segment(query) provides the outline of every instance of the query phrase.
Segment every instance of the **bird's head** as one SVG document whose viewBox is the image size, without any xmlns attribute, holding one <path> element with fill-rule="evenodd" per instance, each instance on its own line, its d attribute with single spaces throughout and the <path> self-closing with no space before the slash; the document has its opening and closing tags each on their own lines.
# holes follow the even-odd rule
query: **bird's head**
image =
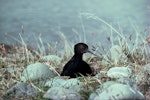
<svg viewBox="0 0 150 100">
<path fill-rule="evenodd" d="M 88 48 L 88 46 L 84 43 L 79 43 L 74 46 L 74 50 L 75 54 L 81 54 L 85 53 L 89 51 Z"/>
</svg>

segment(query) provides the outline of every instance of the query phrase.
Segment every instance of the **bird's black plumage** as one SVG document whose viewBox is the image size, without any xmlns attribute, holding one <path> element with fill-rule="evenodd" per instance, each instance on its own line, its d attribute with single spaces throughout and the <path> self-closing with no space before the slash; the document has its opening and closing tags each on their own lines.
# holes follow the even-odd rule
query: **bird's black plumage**
<svg viewBox="0 0 150 100">
<path fill-rule="evenodd" d="M 85 76 L 88 74 L 92 74 L 92 71 L 89 65 L 84 61 L 83 61 L 82 57 L 84 52 L 85 53 L 88 52 L 88 46 L 86 44 L 82 43 L 79 43 L 75 45 L 74 48 L 74 53 L 75 53 L 74 55 L 70 60 L 64 67 L 63 72 L 62 70 L 61 76 L 71 76 L 69 77 L 74 78 L 81 75 L 81 74 Z"/>
</svg>

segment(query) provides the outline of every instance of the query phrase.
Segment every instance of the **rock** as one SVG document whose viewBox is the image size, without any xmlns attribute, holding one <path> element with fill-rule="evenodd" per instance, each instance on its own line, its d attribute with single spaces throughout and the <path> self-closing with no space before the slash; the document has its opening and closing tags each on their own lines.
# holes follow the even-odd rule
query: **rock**
<svg viewBox="0 0 150 100">
<path fill-rule="evenodd" d="M 115 81 L 108 81 L 104 83 L 99 87 L 101 87 L 101 91 L 102 90 L 106 89 L 112 85 L 119 83 Z"/>
<path fill-rule="evenodd" d="M 53 87 L 49 89 L 43 97 L 46 98 L 54 100 L 81 100 L 81 95 L 75 91 L 71 89 L 66 89 L 62 87 Z"/>
<path fill-rule="evenodd" d="M 37 62 L 37 63 L 26 66 L 28 67 L 24 69 L 21 77 L 21 80 L 25 82 L 25 81 L 30 80 L 36 80 L 41 79 L 52 78 L 56 76 L 56 74 L 51 70 L 50 69 L 47 65 Z"/>
<path fill-rule="evenodd" d="M 82 86 L 79 80 L 75 79 L 68 79 L 66 80 L 59 78 L 56 77 L 56 78 L 50 80 L 45 83 L 45 86 L 54 87 L 62 87 L 67 89 L 71 89 L 77 91 L 81 90 L 82 88 Z"/>
<path fill-rule="evenodd" d="M 49 61 L 53 62 L 58 65 L 60 64 L 62 59 L 59 57 L 55 55 L 46 55 L 48 56 L 44 56 L 40 58 L 45 61 Z"/>
<path fill-rule="evenodd" d="M 133 88 L 135 89 L 136 87 L 136 81 L 133 79 L 128 78 L 124 77 L 121 78 L 117 80 L 117 82 L 127 85 L 128 85 Z"/>
<path fill-rule="evenodd" d="M 28 83 L 18 83 L 14 85 L 14 86 L 7 90 L 6 94 L 9 95 L 13 94 L 12 95 L 22 96 L 26 95 L 27 96 L 33 96 L 37 95 L 38 91 L 33 87 L 32 86 L 27 84 Z"/>
<path fill-rule="evenodd" d="M 136 99 L 141 100 L 145 100 L 144 96 L 143 95 L 143 94 L 127 85 L 122 84 L 118 83 L 116 84 L 114 84 L 110 86 L 106 89 L 104 89 L 101 93 L 97 94 L 93 100 L 138 100 Z"/>
<path fill-rule="evenodd" d="M 94 100 L 94 98 L 104 90 L 108 88 L 109 87 L 114 84 L 118 84 L 118 82 L 112 81 L 108 81 L 106 82 L 101 85 L 100 84 L 100 88 L 96 89 L 96 91 L 90 95 L 89 100 Z"/>
<path fill-rule="evenodd" d="M 115 45 L 110 48 L 111 60 L 116 64 L 119 62 L 126 62 L 127 60 L 127 56 L 122 52 L 122 48 L 118 45 Z"/>
<path fill-rule="evenodd" d="M 130 77 L 132 74 L 132 68 L 129 67 L 131 66 L 127 67 L 113 67 L 108 70 L 107 75 L 108 77 L 115 78 L 128 77 Z"/>
</svg>

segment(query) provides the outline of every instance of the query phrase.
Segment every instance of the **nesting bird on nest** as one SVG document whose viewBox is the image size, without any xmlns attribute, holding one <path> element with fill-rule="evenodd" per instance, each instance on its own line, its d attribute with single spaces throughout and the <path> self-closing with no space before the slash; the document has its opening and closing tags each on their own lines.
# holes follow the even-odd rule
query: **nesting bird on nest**
<svg viewBox="0 0 150 100">
<path fill-rule="evenodd" d="M 90 64 L 88 64 L 84 61 L 83 61 L 82 57 L 84 53 L 88 53 L 86 52 L 93 53 L 88 50 L 88 46 L 86 44 L 82 43 L 79 43 L 75 45 L 74 48 L 74 55 L 68 62 L 64 67 L 63 72 L 62 70 L 61 76 L 71 76 L 69 77 L 74 78 L 78 76 L 85 75 L 83 76 L 92 75 L 92 71 L 89 65 Z"/>
</svg>

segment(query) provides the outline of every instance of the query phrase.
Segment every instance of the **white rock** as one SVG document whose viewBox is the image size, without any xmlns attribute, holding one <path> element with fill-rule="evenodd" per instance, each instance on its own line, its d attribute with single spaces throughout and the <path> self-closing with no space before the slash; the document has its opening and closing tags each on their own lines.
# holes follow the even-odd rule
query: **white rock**
<svg viewBox="0 0 150 100">
<path fill-rule="evenodd" d="M 135 90 L 129 86 L 128 85 L 120 84 L 114 84 L 112 85 L 103 91 L 102 93 L 98 94 L 99 95 L 95 97 L 94 100 L 138 100 L 136 99 L 141 100 L 145 100 L 144 96 L 143 95 L 143 94 L 136 90 Z"/>
<path fill-rule="evenodd" d="M 108 81 L 106 82 L 101 85 L 100 84 L 101 90 L 102 90 L 106 89 L 112 85 L 117 84 L 119 83 L 115 81 Z"/>
<path fill-rule="evenodd" d="M 51 80 L 46 82 L 45 86 L 53 86 L 60 87 L 58 86 L 62 87 L 61 86 L 65 87 L 69 87 L 73 85 L 76 85 L 80 83 L 80 81 L 76 79 L 68 79 L 66 80 L 58 78 L 55 78 Z"/>
<path fill-rule="evenodd" d="M 54 100 L 81 100 L 81 95 L 75 91 L 71 89 L 67 89 L 60 87 L 53 87 L 49 89 L 43 97 L 46 98 Z"/>
<path fill-rule="evenodd" d="M 38 62 L 38 63 L 33 64 L 26 66 L 28 67 L 24 69 L 21 77 L 21 80 L 25 82 L 25 81 L 29 80 L 33 80 L 44 79 L 49 77 L 52 78 L 56 76 L 56 74 L 51 70 L 50 69 L 47 65 L 43 64 Z"/>
<path fill-rule="evenodd" d="M 47 61 L 51 61 L 58 65 L 60 64 L 62 59 L 59 57 L 55 55 L 49 55 L 41 57 L 41 59 Z"/>
<path fill-rule="evenodd" d="M 67 79 L 67 80 L 59 78 L 56 77 L 56 78 L 50 80 L 45 83 L 45 86 L 54 87 L 61 87 L 69 89 L 74 89 L 72 90 L 79 91 L 82 87 L 81 82 L 79 80 L 75 79 Z"/>
<path fill-rule="evenodd" d="M 107 76 L 113 78 L 117 78 L 126 77 L 130 77 L 132 74 L 132 68 L 128 67 L 113 67 L 109 69 L 107 73 Z"/>
<path fill-rule="evenodd" d="M 89 100 L 94 100 L 95 97 L 99 95 L 98 94 L 102 93 L 103 91 L 109 87 L 114 84 L 118 84 L 118 82 L 112 81 L 108 81 L 106 82 L 101 85 L 100 84 L 100 88 L 96 89 L 96 91 L 90 95 Z"/>
<path fill-rule="evenodd" d="M 137 85 L 136 86 L 136 82 L 135 79 L 131 78 L 123 77 L 117 80 L 118 83 L 119 81 L 119 83 L 128 85 L 133 88 L 135 89 Z"/>
</svg>

